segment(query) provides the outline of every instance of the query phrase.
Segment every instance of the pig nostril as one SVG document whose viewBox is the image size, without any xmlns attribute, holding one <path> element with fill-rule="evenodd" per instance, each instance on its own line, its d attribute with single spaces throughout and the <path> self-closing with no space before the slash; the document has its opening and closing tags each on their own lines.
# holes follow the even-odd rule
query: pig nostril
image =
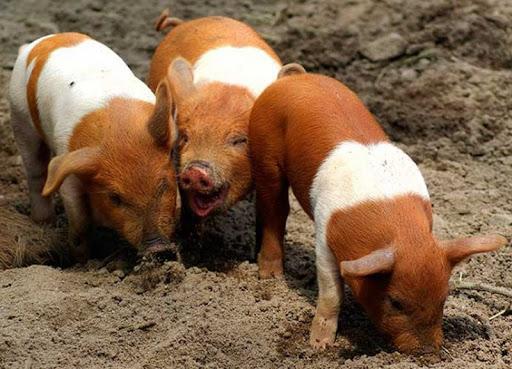
<svg viewBox="0 0 512 369">
<path fill-rule="evenodd" d="M 190 185 L 191 182 L 190 178 L 186 177 L 185 177 L 182 179 L 182 183 L 185 185 Z"/>
<path fill-rule="evenodd" d="M 200 183 L 203 188 L 205 188 L 209 187 L 209 182 L 207 180 L 203 179 L 199 181 L 201 182 Z"/>
</svg>

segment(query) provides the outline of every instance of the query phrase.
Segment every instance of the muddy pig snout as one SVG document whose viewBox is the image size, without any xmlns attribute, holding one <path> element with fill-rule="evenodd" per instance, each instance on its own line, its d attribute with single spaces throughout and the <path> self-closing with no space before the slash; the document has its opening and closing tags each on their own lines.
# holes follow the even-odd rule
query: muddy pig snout
<svg viewBox="0 0 512 369">
<path fill-rule="evenodd" d="M 183 189 L 188 190 L 193 190 L 203 192 L 207 192 L 213 190 L 215 186 L 213 179 L 213 173 L 211 166 L 207 162 L 203 161 L 195 161 L 190 163 L 189 163 L 183 171 L 180 176 L 180 184 Z"/>
<path fill-rule="evenodd" d="M 155 234 L 155 235 L 146 236 L 142 242 L 142 246 L 140 254 L 144 255 L 157 253 L 168 250 L 170 248 L 171 244 L 170 240 L 164 236 Z"/>
</svg>

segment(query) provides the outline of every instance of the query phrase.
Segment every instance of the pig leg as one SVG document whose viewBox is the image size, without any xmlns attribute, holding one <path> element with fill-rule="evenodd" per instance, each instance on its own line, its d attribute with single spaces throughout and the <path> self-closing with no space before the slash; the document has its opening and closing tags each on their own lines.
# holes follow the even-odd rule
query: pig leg
<svg viewBox="0 0 512 369">
<path fill-rule="evenodd" d="M 18 148 L 20 152 L 27 176 L 30 203 L 31 207 L 31 218 L 38 223 L 48 223 L 53 221 L 55 215 L 51 197 L 43 197 L 41 193 L 46 181 L 47 174 L 47 170 L 51 155 L 50 150 L 30 123 L 29 118 L 24 114 L 18 112 L 14 106 L 11 106 L 11 123 Z"/>
<path fill-rule="evenodd" d="M 87 232 L 90 224 L 89 211 L 87 205 L 87 201 L 82 189 L 82 184 L 79 179 L 74 176 L 66 178 L 60 188 L 60 192 L 64 205 L 69 224 L 69 242 L 72 256 L 77 262 L 84 263 L 89 257 L 89 248 L 87 242 Z"/>
<path fill-rule="evenodd" d="M 310 345 L 317 349 L 324 349 L 328 346 L 334 344 L 337 329 L 338 317 L 343 297 L 343 283 L 336 259 L 324 241 L 320 242 L 317 239 L 316 254 L 316 259 L 317 277 L 319 293 L 316 312 L 312 324 L 310 336 Z"/>
<path fill-rule="evenodd" d="M 261 249 L 258 256 L 259 276 L 264 279 L 283 276 L 283 249 L 286 221 L 289 211 L 288 188 L 288 184 L 284 178 L 279 173 L 271 173 L 274 175 L 269 175 L 269 173 L 257 174 L 256 188 L 257 228 L 258 237 L 261 241 Z"/>
</svg>

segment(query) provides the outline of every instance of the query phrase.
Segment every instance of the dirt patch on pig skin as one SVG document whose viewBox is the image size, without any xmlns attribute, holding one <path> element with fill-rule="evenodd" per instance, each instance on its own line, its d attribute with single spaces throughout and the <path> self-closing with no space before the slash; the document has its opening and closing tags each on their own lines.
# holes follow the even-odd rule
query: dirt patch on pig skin
<svg viewBox="0 0 512 369">
<path fill-rule="evenodd" d="M 83 31 L 117 50 L 139 77 L 145 77 L 151 54 L 161 37 L 152 30 L 152 22 L 164 7 L 170 6 L 176 16 L 189 18 L 212 14 L 233 16 L 249 22 L 276 48 L 285 62 L 300 61 L 310 70 L 337 77 L 359 93 L 393 139 L 417 161 L 427 181 L 434 205 L 436 233 L 441 237 L 496 231 L 510 237 L 512 221 L 512 28 L 512 3 L 505 0 L 381 0 L 313 0 L 297 2 L 240 0 L 202 1 L 111 1 L 83 0 L 74 2 L 2 0 L 0 10 L 0 207 L 18 217 L 26 217 L 29 207 L 25 178 L 9 126 L 7 91 L 8 79 L 19 45 L 45 34 L 61 31 Z M 307 346 L 309 326 L 314 313 L 316 294 L 312 224 L 294 202 L 288 225 L 285 281 L 259 281 L 253 260 L 254 221 L 251 203 L 245 203 L 211 226 L 213 236 L 202 245 L 189 243 L 185 266 L 172 261 L 154 264 L 145 262 L 130 270 L 122 258 L 108 264 L 94 259 L 86 265 L 63 268 L 37 265 L 0 272 L 0 368 L 330 368 L 508 368 L 512 366 L 512 315 L 509 311 L 490 321 L 489 317 L 505 309 L 511 300 L 484 292 L 454 291 L 447 300 L 444 320 L 445 344 L 439 358 L 417 358 L 396 353 L 378 333 L 349 295 L 345 301 L 335 346 L 319 354 Z M 512 287 L 512 256 L 510 246 L 497 253 L 477 257 L 457 268 L 453 278 Z M 380 38 L 396 43 L 384 49 L 394 53 L 372 62 L 371 43 Z M 57 228 L 47 230 L 49 237 L 60 237 L 67 224 L 61 209 Z M 48 238 L 38 236 L 30 240 L 46 242 Z"/>
</svg>

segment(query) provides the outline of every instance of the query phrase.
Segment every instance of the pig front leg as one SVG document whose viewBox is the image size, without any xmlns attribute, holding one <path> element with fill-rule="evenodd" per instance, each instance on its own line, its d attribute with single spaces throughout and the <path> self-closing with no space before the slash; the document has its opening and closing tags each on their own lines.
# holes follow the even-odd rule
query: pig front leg
<svg viewBox="0 0 512 369">
<path fill-rule="evenodd" d="M 259 274 L 260 278 L 265 279 L 283 276 L 283 262 L 284 252 L 283 248 L 286 222 L 289 211 L 288 185 L 283 176 L 264 174 L 266 175 L 259 175 L 255 182 L 256 186 L 257 231 L 257 242 L 261 247 L 258 257 Z"/>
<path fill-rule="evenodd" d="M 39 223 L 48 223 L 52 222 L 55 216 L 51 197 L 43 197 L 41 193 L 47 178 L 47 169 L 50 159 L 50 150 L 30 123 L 30 118 L 25 114 L 21 113 L 11 104 L 11 123 L 16 142 L 26 171 L 31 209 L 31 217 L 34 222 Z"/>
<path fill-rule="evenodd" d="M 336 259 L 324 241 L 317 241 L 316 250 L 316 261 L 317 277 L 319 293 L 316 311 L 312 324 L 310 336 L 310 342 L 311 346 L 317 349 L 324 349 L 328 346 L 334 344 L 337 328 L 338 318 L 341 304 L 343 299 L 343 283 Z"/>
<path fill-rule="evenodd" d="M 68 236 L 72 258 L 81 263 L 85 263 L 89 257 L 89 247 L 87 241 L 87 233 L 90 223 L 89 209 L 87 203 L 87 199 L 82 189 L 82 184 L 79 179 L 74 176 L 71 176 L 65 179 L 60 189 L 60 194 L 62 198 L 69 224 L 69 232 Z"/>
</svg>

